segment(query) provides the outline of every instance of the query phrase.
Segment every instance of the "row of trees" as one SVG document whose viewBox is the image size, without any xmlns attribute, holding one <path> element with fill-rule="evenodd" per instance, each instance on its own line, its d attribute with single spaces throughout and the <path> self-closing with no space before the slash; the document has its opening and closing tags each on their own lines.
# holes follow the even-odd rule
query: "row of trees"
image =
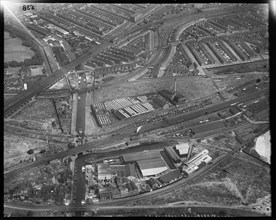
<svg viewBox="0 0 276 220">
<path fill-rule="evenodd" d="M 20 30 L 16 29 L 13 26 L 6 24 L 4 25 L 4 29 L 10 33 L 10 35 L 12 38 L 17 37 L 21 39 L 22 41 L 22 45 L 26 47 L 30 47 L 33 52 L 34 50 L 35 54 L 29 59 L 25 59 L 25 60 L 20 62 L 16 61 L 13 61 L 5 62 L 4 65 L 5 68 L 10 67 L 19 67 L 23 65 L 27 66 L 34 65 L 42 65 L 44 60 L 41 54 L 37 45 L 32 42 L 26 34 Z"/>
</svg>

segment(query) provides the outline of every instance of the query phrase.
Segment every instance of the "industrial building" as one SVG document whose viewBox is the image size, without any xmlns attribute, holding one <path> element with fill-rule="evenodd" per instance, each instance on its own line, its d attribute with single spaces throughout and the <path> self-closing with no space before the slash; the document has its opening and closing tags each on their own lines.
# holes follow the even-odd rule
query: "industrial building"
<svg viewBox="0 0 276 220">
<path fill-rule="evenodd" d="M 181 157 L 187 157 L 189 152 L 190 147 L 188 143 L 182 143 L 175 146 L 175 147 L 177 154 Z"/>
<path fill-rule="evenodd" d="M 172 163 L 177 163 L 181 162 L 180 158 L 178 156 L 175 151 L 172 147 L 165 147 L 164 149 L 169 158 L 172 158 L 170 159 L 174 162 Z"/>
<path fill-rule="evenodd" d="M 206 149 L 202 151 L 198 154 L 193 157 L 188 161 L 186 163 L 187 166 L 190 166 L 192 164 L 198 163 L 196 162 L 201 159 L 202 159 L 203 156 L 208 155 L 209 151 Z"/>
<path fill-rule="evenodd" d="M 200 168 L 211 161 L 213 159 L 208 155 L 209 151 L 206 149 L 200 152 L 200 153 L 196 155 L 187 162 L 186 161 L 185 165 L 182 170 L 183 172 L 184 173 L 188 175 L 192 173 L 196 170 Z"/>
<path fill-rule="evenodd" d="M 161 173 L 169 169 L 168 168 L 168 167 L 164 160 L 161 158 L 161 154 L 159 158 L 154 158 L 143 160 L 141 160 L 137 161 L 138 164 L 143 176 L 145 177 L 149 176 L 153 176 Z"/>
<path fill-rule="evenodd" d="M 184 104 L 186 99 L 185 98 L 182 94 L 177 93 L 173 93 L 167 90 L 161 90 L 157 92 L 159 93 L 157 94 L 159 94 L 167 100 L 174 105 Z"/>
<path fill-rule="evenodd" d="M 136 161 L 138 165 L 143 177 L 154 176 L 163 172 L 169 169 L 170 169 L 166 162 L 165 161 L 162 157 L 160 153 L 160 151 L 150 151 L 146 152 L 139 152 L 131 154 L 126 154 L 122 156 L 125 163 L 129 162 L 133 162 Z"/>
<path fill-rule="evenodd" d="M 174 170 L 166 174 L 159 177 L 158 179 L 161 183 L 165 184 L 163 183 L 168 183 L 177 179 L 181 177 L 182 176 L 180 170 L 176 169 L 177 170 Z"/>
<path fill-rule="evenodd" d="M 144 181 L 153 189 L 155 189 L 161 186 L 162 184 L 159 180 L 154 178 L 149 178 L 151 179 Z"/>
</svg>

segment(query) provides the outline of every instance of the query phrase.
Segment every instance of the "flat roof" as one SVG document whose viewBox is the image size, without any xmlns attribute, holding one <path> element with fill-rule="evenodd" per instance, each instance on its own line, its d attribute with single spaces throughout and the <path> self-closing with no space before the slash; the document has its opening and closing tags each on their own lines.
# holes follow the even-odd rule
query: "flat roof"
<svg viewBox="0 0 276 220">
<path fill-rule="evenodd" d="M 189 148 L 189 144 L 187 143 L 183 143 L 176 145 L 176 149 L 179 151 L 180 155 L 184 154 L 188 154 Z"/>
<path fill-rule="evenodd" d="M 140 152 L 128 154 L 124 154 L 123 157 L 123 158 L 126 163 L 129 162 L 142 160 L 149 159 L 157 158 L 161 158 L 160 151 L 148 151 L 146 152 Z"/>
</svg>

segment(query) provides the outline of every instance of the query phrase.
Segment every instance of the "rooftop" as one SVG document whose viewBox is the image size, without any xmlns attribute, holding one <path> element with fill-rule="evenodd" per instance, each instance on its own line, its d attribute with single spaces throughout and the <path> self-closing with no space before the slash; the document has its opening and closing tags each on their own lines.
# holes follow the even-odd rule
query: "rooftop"
<svg viewBox="0 0 276 220">
<path fill-rule="evenodd" d="M 183 143 L 176 145 L 176 149 L 179 151 L 180 155 L 187 154 L 188 154 L 189 148 L 189 144 L 187 143 Z"/>
<path fill-rule="evenodd" d="M 181 173 L 178 169 L 173 171 L 172 171 L 166 174 L 159 177 L 159 179 L 162 183 L 166 183 L 170 182 L 170 181 L 175 179 L 176 178 L 181 177 Z"/>
</svg>

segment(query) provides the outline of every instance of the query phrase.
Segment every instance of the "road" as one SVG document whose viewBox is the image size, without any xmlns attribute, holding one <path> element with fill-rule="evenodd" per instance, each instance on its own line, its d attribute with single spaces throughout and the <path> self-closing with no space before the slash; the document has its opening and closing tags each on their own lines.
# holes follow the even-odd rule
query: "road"
<svg viewBox="0 0 276 220">
<path fill-rule="evenodd" d="M 96 206 L 92 208 L 85 206 L 78 207 L 80 206 L 69 206 L 57 207 L 51 206 L 51 209 L 53 212 L 58 211 L 70 212 L 77 211 L 96 211 L 96 213 L 99 211 L 110 210 L 108 211 L 117 210 L 126 210 L 130 212 L 134 210 L 137 214 L 137 209 L 141 209 L 141 211 L 144 209 L 146 210 L 145 214 L 150 209 L 157 209 L 168 208 L 172 209 L 177 208 L 182 208 L 183 212 L 178 214 L 189 214 L 187 209 L 191 207 L 191 213 L 200 214 L 202 213 L 207 214 L 207 213 L 211 214 L 215 213 L 218 215 L 223 209 L 227 213 L 232 213 L 233 216 L 264 216 L 257 212 L 252 211 L 248 208 L 245 208 L 237 206 L 232 206 L 228 207 L 216 205 L 190 204 L 180 204 L 172 206 L 169 204 L 164 205 L 152 205 L 126 206 L 128 205 L 120 206 Z M 49 206 L 41 207 L 34 206 L 30 208 L 26 205 L 15 205 L 11 203 L 5 203 L 3 208 L 12 208 L 12 210 L 15 206 L 17 210 L 29 210 L 34 212 L 38 212 L 49 211 Z M 140 216 L 143 216 L 142 212 L 139 213 Z M 94 216 L 101 216 L 101 214 L 96 215 Z M 118 211 L 115 215 L 119 215 Z M 165 213 L 168 214 L 170 213 Z"/>
<path fill-rule="evenodd" d="M 81 129 L 83 134 L 84 132 L 85 134 L 85 114 L 86 98 L 87 94 L 86 92 L 84 93 L 78 93 L 77 113 L 76 126 L 76 132 L 78 133 L 80 130 Z M 78 78 L 79 84 L 80 91 L 82 89 L 86 89 L 87 87 L 87 85 L 85 79 L 85 74 L 83 73 L 81 74 L 79 74 L 79 80 Z"/>
</svg>

